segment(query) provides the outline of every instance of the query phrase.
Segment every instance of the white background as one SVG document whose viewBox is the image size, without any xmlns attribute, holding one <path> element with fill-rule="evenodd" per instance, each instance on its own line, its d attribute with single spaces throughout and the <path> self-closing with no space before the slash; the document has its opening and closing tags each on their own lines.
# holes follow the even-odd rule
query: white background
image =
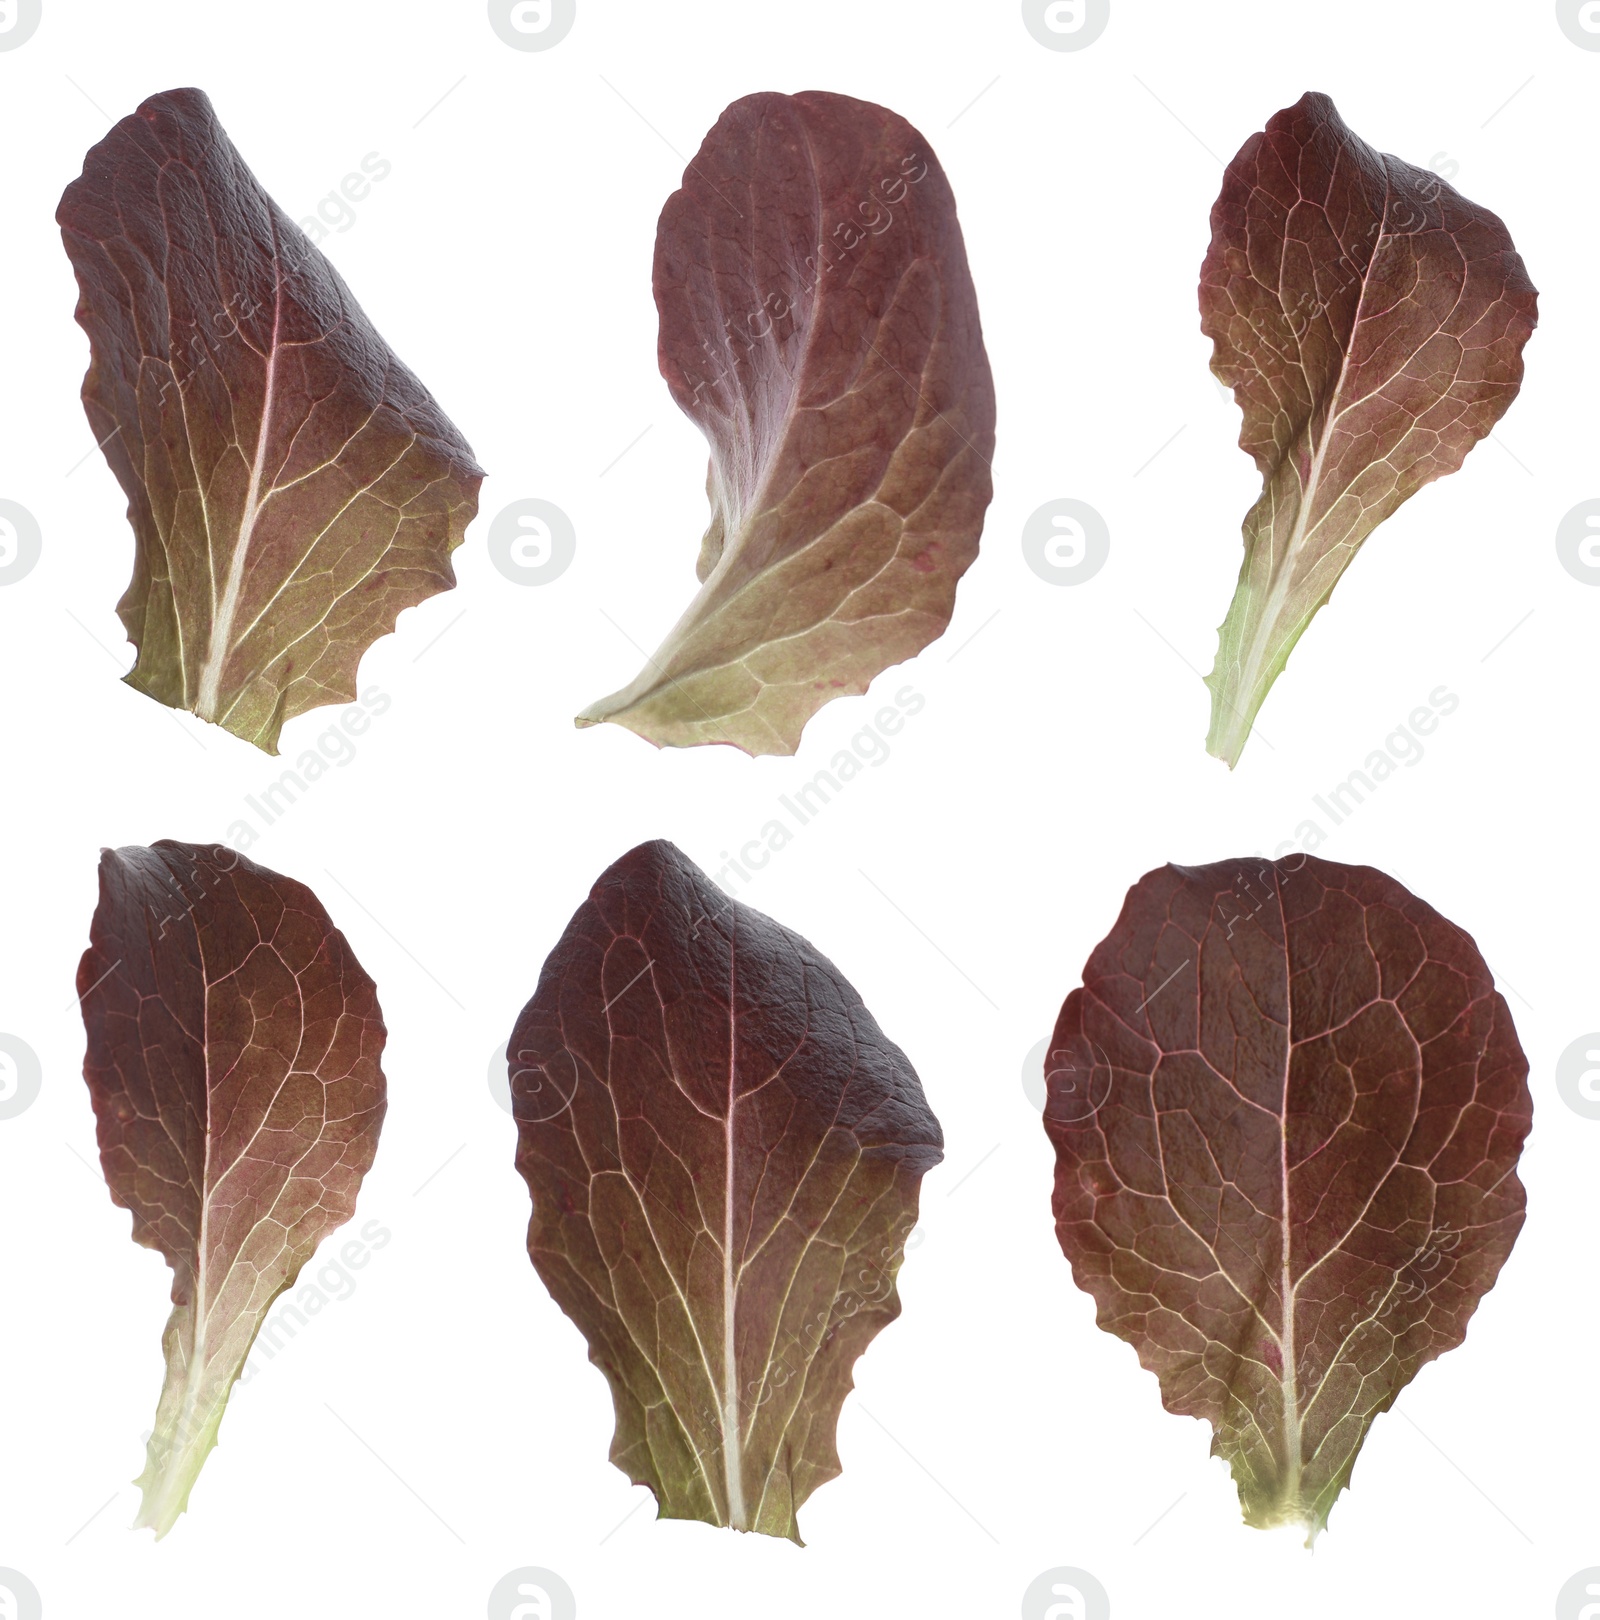
<svg viewBox="0 0 1600 1620">
<path fill-rule="evenodd" d="M 1556 523 L 1600 487 L 1595 466 L 1600 57 L 1568 43 L 1549 4 L 1122 0 L 1092 48 L 1058 54 L 1031 39 L 1014 4 L 583 0 L 571 35 L 544 54 L 508 49 L 477 4 L 48 0 L 38 35 L 0 60 L 0 492 L 37 516 L 43 560 L 0 596 L 5 858 L 0 867 L 0 1023 L 42 1059 L 40 1100 L 0 1128 L 0 1561 L 33 1579 L 51 1616 L 483 1615 L 490 1587 L 519 1564 L 556 1569 L 597 1616 L 1012 1615 L 1042 1569 L 1075 1564 L 1105 1584 L 1117 1618 L 1547 1613 L 1572 1572 L 1600 1561 L 1593 1361 L 1600 1126 L 1565 1108 L 1551 1079 L 1557 1055 L 1600 1021 L 1593 934 L 1597 591 L 1558 566 Z M 169 1273 L 130 1236 L 98 1173 L 73 989 L 102 845 L 222 838 L 284 765 L 118 683 L 132 657 L 114 613 L 133 555 L 121 498 L 76 399 L 88 355 L 53 209 L 88 147 L 151 92 L 198 84 L 266 188 L 299 219 L 375 150 L 393 170 L 325 247 L 380 330 L 458 423 L 491 474 L 451 592 L 407 613 L 361 668 L 393 705 L 249 853 L 314 886 L 377 981 L 389 1025 L 390 1117 L 357 1214 L 393 1231 L 357 1282 L 236 1394 L 187 1516 L 161 1545 L 127 1529 L 158 1388 Z M 1049 1212 L 1052 1158 L 1021 1074 L 1130 884 L 1151 866 L 1271 851 L 1440 684 L 1460 708 L 1319 850 L 1386 869 L 1476 936 L 1509 999 L 1531 1061 L 1537 1121 L 1523 1164 L 1529 1222 L 1461 1348 L 1422 1372 L 1373 1432 L 1318 1548 L 1247 1529 L 1204 1425 L 1168 1415 L 1130 1347 L 1100 1332 L 1057 1247 Z M 668 836 L 711 871 L 907 683 L 927 699 L 881 766 L 865 771 L 744 893 L 830 954 L 917 1065 L 948 1140 L 901 1283 L 905 1314 L 865 1354 L 839 1430 L 844 1472 L 801 1511 L 808 1547 L 652 1518 L 647 1495 L 609 1465 L 610 1397 L 525 1258 L 527 1197 L 486 1071 L 568 917 L 603 867 L 641 839 Z M 1001 406 L 993 509 L 946 638 L 812 721 L 796 760 L 653 749 L 617 726 L 576 732 L 570 716 L 634 675 L 694 590 L 706 449 L 657 376 L 650 265 L 656 213 L 721 108 L 752 90 L 845 91 L 898 109 L 934 144 L 959 201 Z M 1271 114 L 1314 87 L 1371 143 L 1442 171 L 1506 220 L 1543 296 L 1524 389 L 1495 438 L 1383 526 L 1307 634 L 1234 775 L 1204 753 L 1209 669 L 1257 482 L 1199 331 L 1194 291 L 1223 160 Z M 558 503 L 578 529 L 576 563 L 543 589 L 510 584 L 487 560 L 487 517 L 528 495 Z M 1111 526 L 1110 563 L 1077 589 L 1035 578 L 1018 544 L 1026 516 L 1058 496 L 1091 502 Z M 289 724 L 283 764 L 315 744 L 338 710 Z"/>
</svg>

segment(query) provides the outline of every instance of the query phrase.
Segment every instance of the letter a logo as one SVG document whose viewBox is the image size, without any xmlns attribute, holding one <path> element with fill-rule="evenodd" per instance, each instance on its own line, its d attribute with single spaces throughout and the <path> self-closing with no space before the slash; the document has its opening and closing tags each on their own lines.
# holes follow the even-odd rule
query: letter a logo
<svg viewBox="0 0 1600 1620">
<path fill-rule="evenodd" d="M 1051 1596 L 1065 1601 L 1058 1601 L 1046 1609 L 1043 1620 L 1087 1620 L 1087 1611 L 1084 1596 L 1077 1587 L 1063 1583 L 1056 1583 L 1051 1588 Z"/>
<path fill-rule="evenodd" d="M 550 1596 L 543 1587 L 529 1583 L 522 1583 L 517 1588 L 517 1597 L 530 1601 L 519 1602 L 512 1610 L 508 1620 L 553 1620 L 553 1610 Z M 4 1616 L 0 1614 L 0 1620 L 4 1620 Z"/>
</svg>

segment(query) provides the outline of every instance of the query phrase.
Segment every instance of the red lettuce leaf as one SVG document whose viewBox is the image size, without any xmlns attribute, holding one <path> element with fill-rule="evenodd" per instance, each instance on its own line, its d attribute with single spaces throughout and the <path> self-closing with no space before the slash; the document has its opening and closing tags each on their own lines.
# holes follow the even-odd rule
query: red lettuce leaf
<svg viewBox="0 0 1600 1620">
<path fill-rule="evenodd" d="M 1473 1310 L 1494 1282 L 1522 1225 L 1526 1195 L 1515 1171 L 1532 1115 L 1526 1064 L 1505 1002 L 1470 937 L 1381 872 L 1301 856 L 1159 869 L 1139 881 L 1063 1007 L 1048 1051 L 1045 1126 L 1058 1156 L 1053 1211 L 1077 1283 L 1095 1297 L 1099 1326 L 1130 1342 L 1159 1381 L 1166 1408 L 1213 1424 L 1213 1452 L 1229 1462 L 1248 1522 L 1304 1525 L 1313 1539 L 1345 1485 L 1369 1427 L 1424 1364 L 1462 1342 Z"/>
<path fill-rule="evenodd" d="M 804 724 L 830 698 L 864 692 L 877 673 L 916 654 L 948 627 L 958 580 L 975 558 L 990 488 L 996 404 L 952 190 L 924 138 L 898 114 L 842 95 L 750 95 L 726 109 L 661 214 L 654 267 L 661 369 L 678 404 L 709 439 L 711 519 L 697 565 L 703 588 L 636 681 L 580 714 L 579 726 L 614 720 L 660 746 L 726 742 L 753 754 L 795 753 Z"/>
<path fill-rule="evenodd" d="M 57 216 L 81 288 L 77 316 L 91 339 L 91 363 L 82 392 L 89 423 L 127 497 L 136 540 L 134 575 L 118 611 L 139 658 L 125 680 L 160 702 L 193 711 L 274 754 L 283 722 L 318 705 L 355 700 L 358 659 L 406 608 L 455 585 L 450 556 L 475 513 L 481 474 L 464 439 L 374 329 L 333 267 L 264 191 L 222 130 L 205 94 L 186 88 L 151 97 L 88 153 L 82 176 L 65 190 Z"/>
<path fill-rule="evenodd" d="M 1235 765 L 1261 705 L 1301 635 L 1369 534 L 1424 484 L 1459 469 L 1472 446 L 1489 433 L 1521 389 L 1523 347 L 1536 323 L 1537 294 L 1502 222 L 1431 173 L 1372 149 L 1347 128 L 1327 96 L 1312 92 L 1249 139 L 1229 166 L 1211 217 L 1212 238 L 1199 281 L 1203 332 L 1214 341 L 1213 370 L 1243 408 L 1242 445 L 1264 477 L 1264 491 L 1244 522 L 1245 556 L 1212 673 L 1211 753 Z"/>
<path fill-rule="evenodd" d="M 380 1057 L 386 1034 L 373 985 L 311 891 L 224 848 L 164 841 L 102 853 L 99 902 L 77 980 L 89 1044 L 84 1069 L 97 1122 L 101 1162 L 114 1202 L 132 1212 L 134 1241 L 161 1252 L 173 1270 L 173 1310 L 164 1334 L 167 1374 L 147 1455 L 139 1524 L 164 1535 L 176 1521 L 216 1437 L 229 1394 L 264 1318 L 327 1234 L 351 1218 L 360 1182 L 372 1162 L 387 1101 Z"/>
<path fill-rule="evenodd" d="M 917 1211 L 920 1177 L 942 1158 L 942 1135 L 906 1056 L 884 1036 L 848 981 L 805 940 L 724 895 L 671 843 L 638 846 L 602 874 L 549 958 L 511 1037 L 512 1098 L 520 1133 L 517 1163 L 534 1199 L 528 1250 L 542 1281 L 583 1334 L 613 1393 L 617 1422 L 611 1460 L 657 1496 L 660 1514 L 799 1539 L 795 1513 L 813 1490 L 840 1472 L 834 1431 L 858 1355 L 900 1309 L 895 1280 Z"/>
</svg>

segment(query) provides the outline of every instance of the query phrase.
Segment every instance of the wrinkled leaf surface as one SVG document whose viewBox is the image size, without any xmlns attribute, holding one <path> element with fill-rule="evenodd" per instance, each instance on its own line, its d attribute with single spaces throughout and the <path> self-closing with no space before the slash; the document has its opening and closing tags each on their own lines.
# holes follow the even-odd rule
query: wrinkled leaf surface
<svg viewBox="0 0 1600 1620">
<path fill-rule="evenodd" d="M 1374 150 L 1348 129 L 1326 95 L 1309 93 L 1249 139 L 1229 166 L 1211 217 L 1212 240 L 1200 274 L 1201 327 L 1214 344 L 1212 368 L 1243 409 L 1241 447 L 1252 455 L 1265 483 L 1244 524 L 1245 556 L 1212 673 L 1211 753 L 1236 765 L 1262 703 L 1301 635 L 1370 533 L 1423 485 L 1456 470 L 1516 398 L 1523 376 L 1522 349 L 1536 322 L 1537 295 L 1503 222 L 1430 172 Z"/>
<path fill-rule="evenodd" d="M 147 1452 L 139 1525 L 164 1536 L 177 1520 L 216 1437 L 230 1393 L 265 1317 L 327 1234 L 351 1218 L 360 1182 L 372 1163 L 387 1102 L 380 1058 L 386 1034 L 373 985 L 311 891 L 224 847 L 164 842 L 102 853 L 99 901 L 77 983 L 89 1042 L 84 1069 L 96 1118 L 101 1162 L 114 1202 L 132 1212 L 134 1240 L 161 1253 L 173 1270 L 173 1310 L 164 1334 L 167 1374 Z"/>
<path fill-rule="evenodd" d="M 1045 1126 L 1058 1154 L 1054 1204 L 1058 1235 L 1079 1285 L 1094 1296 L 1100 1326 L 1133 1344 L 1171 1411 L 1208 1420 L 1214 1451 L 1230 1464 L 1249 1523 L 1322 1529 L 1368 1431 L 1422 1365 L 1461 1343 L 1473 1311 L 1494 1282 L 1523 1222 L 1525 1198 L 1516 1167 L 1532 1114 L 1525 1061 L 1505 1002 L 1470 937 L 1381 872 L 1300 856 L 1159 869 L 1139 881 L 1063 1007 L 1048 1051 Z"/>
<path fill-rule="evenodd" d="M 125 493 L 136 542 L 133 578 L 117 609 L 139 656 L 126 681 L 161 702 L 197 713 L 274 754 L 283 722 L 318 705 L 355 700 L 357 663 L 368 645 L 394 628 L 399 612 L 455 584 L 450 557 L 475 513 L 481 474 L 464 439 L 372 326 L 331 264 L 261 188 L 199 90 L 181 89 L 153 96 L 88 153 L 82 176 L 66 188 L 57 216 L 81 288 L 77 314 L 92 347 L 82 398 L 95 437 Z"/>
<path fill-rule="evenodd" d="M 752 754 L 793 754 L 806 721 L 831 698 L 864 692 L 877 673 L 918 653 L 948 627 L 958 580 L 975 558 L 991 484 L 995 399 L 953 194 L 927 141 L 899 115 L 840 94 L 750 95 L 726 109 L 660 216 L 654 272 L 661 369 L 678 404 L 709 439 L 711 520 L 699 554 L 700 593 L 634 682 L 580 714 L 580 726 L 614 720 L 659 745 L 730 743 Z"/>
<path fill-rule="evenodd" d="M 916 1215 L 921 1175 L 942 1158 L 942 1136 L 906 1056 L 887 1039 L 839 971 L 802 938 L 723 894 L 672 844 L 642 844 L 604 872 L 551 954 L 509 1043 L 519 1167 L 534 1198 L 528 1252 L 552 1296 L 583 1333 L 612 1390 L 617 1421 L 611 1460 L 657 1496 L 661 1514 L 799 1539 L 795 1512 L 814 1489 L 839 1472 L 834 1430 L 857 1357 L 900 1309 L 895 1280 Z"/>
</svg>

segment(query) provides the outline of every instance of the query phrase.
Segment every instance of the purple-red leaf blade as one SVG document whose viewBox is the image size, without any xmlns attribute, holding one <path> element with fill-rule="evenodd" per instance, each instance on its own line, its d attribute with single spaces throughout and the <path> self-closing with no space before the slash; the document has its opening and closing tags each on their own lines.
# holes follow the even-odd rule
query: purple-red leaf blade
<svg viewBox="0 0 1600 1620">
<path fill-rule="evenodd" d="M 88 1040 L 84 1071 L 96 1117 L 101 1162 L 114 1202 L 132 1212 L 134 1240 L 163 1254 L 173 1271 L 173 1310 L 164 1334 L 167 1374 L 147 1452 L 139 1523 L 164 1536 L 180 1515 L 216 1436 L 230 1392 L 266 1314 L 328 1233 L 352 1217 L 361 1180 L 372 1162 L 387 1101 L 380 1059 L 385 1033 L 374 987 L 310 890 L 225 848 L 166 842 L 103 852 L 100 897 L 77 980 Z"/>
<path fill-rule="evenodd" d="M 906 1056 L 885 1037 L 848 982 L 807 941 L 724 895 L 670 843 L 637 847 L 603 874 L 546 962 L 536 993 L 519 1017 L 508 1048 L 519 1137 L 517 1164 L 533 1195 L 529 1255 L 552 1296 L 585 1337 L 612 1390 L 617 1420 L 611 1460 L 657 1496 L 660 1514 L 799 1539 L 795 1513 L 811 1491 L 839 1472 L 834 1431 L 858 1355 L 900 1309 L 895 1280 L 916 1214 L 921 1176 L 942 1158 L 942 1134 Z"/>
<path fill-rule="evenodd" d="M 1244 522 L 1245 556 L 1211 676 L 1210 752 L 1235 765 L 1261 705 L 1296 643 L 1368 535 L 1424 484 L 1455 471 L 1516 398 L 1523 376 L 1522 350 L 1537 321 L 1537 294 L 1500 218 L 1461 196 L 1438 176 L 1373 149 L 1347 128 L 1327 96 L 1310 92 L 1247 141 L 1229 166 L 1211 217 L 1212 239 L 1199 280 L 1202 330 L 1214 343 L 1212 368 L 1243 409 L 1240 445 L 1256 460 L 1265 488 Z"/>
<path fill-rule="evenodd" d="M 139 656 L 126 681 L 164 704 L 190 710 L 275 754 L 281 724 L 309 708 L 356 698 L 356 666 L 368 645 L 393 629 L 399 612 L 455 584 L 450 557 L 475 513 L 481 474 L 463 437 L 372 326 L 331 264 L 264 191 L 222 129 L 205 94 L 186 88 L 151 97 L 88 153 L 82 176 L 66 188 L 57 216 L 80 286 L 77 317 L 90 337 L 91 359 L 82 394 L 91 429 L 126 495 L 136 543 L 134 573 L 118 611 Z"/>
<path fill-rule="evenodd" d="M 700 593 L 634 683 L 583 711 L 579 725 L 615 720 L 660 746 L 726 742 L 753 754 L 795 752 L 804 723 L 830 698 L 864 692 L 877 673 L 916 654 L 949 626 L 957 582 L 975 557 L 990 489 L 996 405 L 952 190 L 924 138 L 898 114 L 842 95 L 750 95 L 725 110 L 660 216 L 654 272 L 661 369 L 677 402 L 709 439 L 711 520 L 699 557 Z"/>
<path fill-rule="evenodd" d="M 1229 1462 L 1248 1522 L 1303 1525 L 1314 1538 L 1346 1483 L 1369 1426 L 1425 1363 L 1462 1342 L 1472 1313 L 1499 1273 L 1524 1219 L 1525 1193 L 1515 1170 L 1532 1117 L 1526 1065 L 1506 1005 L 1470 937 L 1382 873 L 1302 856 L 1158 870 L 1141 879 L 1063 1006 L 1048 1052 L 1045 1126 L 1058 1155 L 1053 1212 L 1076 1282 L 1095 1297 L 1099 1325 L 1131 1343 L 1159 1381 L 1166 1408 L 1213 1424 L 1213 1452 Z"/>
</svg>

